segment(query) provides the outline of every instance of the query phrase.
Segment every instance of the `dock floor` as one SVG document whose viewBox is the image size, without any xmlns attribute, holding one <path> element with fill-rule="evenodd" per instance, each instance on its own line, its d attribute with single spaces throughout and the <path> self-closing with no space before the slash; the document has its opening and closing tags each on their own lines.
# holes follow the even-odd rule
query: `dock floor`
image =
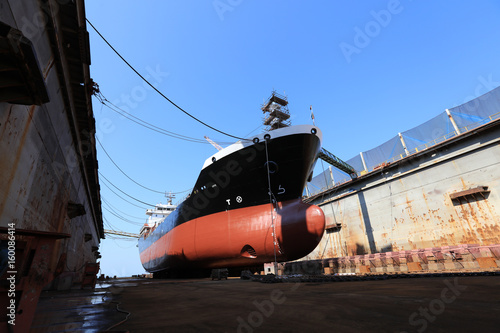
<svg viewBox="0 0 500 333">
<path fill-rule="evenodd" d="M 119 279 L 110 281 L 100 289 L 96 289 L 96 297 L 79 295 L 79 291 L 53 292 L 44 295 L 39 304 L 32 332 L 53 332 L 61 329 L 55 323 L 60 322 L 65 332 L 98 332 L 108 330 L 117 332 L 337 332 L 497 332 L 500 322 L 500 275 L 492 276 L 461 276 L 402 278 L 382 280 L 339 282 L 311 282 L 265 283 L 236 279 L 213 281 L 209 279 L 173 280 L 133 279 Z M 65 298 L 70 299 L 79 306 L 80 310 L 63 306 Z"/>
</svg>

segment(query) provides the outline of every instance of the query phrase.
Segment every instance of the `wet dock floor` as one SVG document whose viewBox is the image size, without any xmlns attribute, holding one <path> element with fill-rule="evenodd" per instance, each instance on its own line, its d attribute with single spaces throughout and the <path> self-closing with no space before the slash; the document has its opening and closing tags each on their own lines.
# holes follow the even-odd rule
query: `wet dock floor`
<svg viewBox="0 0 500 333">
<path fill-rule="evenodd" d="M 497 332 L 500 324 L 500 280 L 498 276 L 456 276 L 340 282 L 294 282 L 270 284 L 238 279 L 215 281 L 208 279 L 186 280 L 154 280 L 150 279 L 116 280 L 93 293 L 86 291 L 56 292 L 45 293 L 38 306 L 32 332 L 98 332 L 108 330 L 118 332 L 351 332 Z"/>
<path fill-rule="evenodd" d="M 109 328 L 123 320 L 125 316 L 116 309 L 118 303 L 119 295 L 123 290 L 124 287 L 138 286 L 138 283 L 134 282 L 129 279 L 114 280 L 114 284 L 103 283 L 97 284 L 95 290 L 88 289 L 74 289 L 67 291 L 48 291 L 42 292 L 36 311 L 35 317 L 32 324 L 30 332 L 42 333 L 51 332 L 82 332 L 89 333 L 106 331 Z"/>
</svg>

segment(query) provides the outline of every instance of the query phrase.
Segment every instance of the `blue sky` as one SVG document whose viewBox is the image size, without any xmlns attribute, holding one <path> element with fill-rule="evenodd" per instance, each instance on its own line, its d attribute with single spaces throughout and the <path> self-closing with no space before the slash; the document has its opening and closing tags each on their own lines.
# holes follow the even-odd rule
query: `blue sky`
<svg viewBox="0 0 500 333">
<path fill-rule="evenodd" d="M 500 3 L 496 1 L 309 1 L 200 0 L 196 1 L 93 1 L 86 1 L 87 18 L 130 63 L 168 97 L 194 116 L 216 128 L 236 136 L 246 136 L 263 131 L 260 106 L 273 90 L 287 95 L 293 124 L 311 124 L 309 105 L 313 106 L 317 126 L 323 130 L 323 147 L 345 160 L 385 142 L 399 132 L 413 128 L 449 108 L 459 105 L 500 85 Z M 206 158 L 217 151 L 210 144 L 185 141 L 163 135 L 138 126 L 93 99 L 98 137 L 113 160 L 132 178 L 143 185 L 161 191 L 181 192 L 192 187 Z M 235 141 L 198 123 L 175 108 L 150 88 L 122 62 L 89 26 L 91 47 L 91 75 L 107 99 L 133 115 L 164 129 L 197 139 L 207 136 L 224 146 Z M 115 240 L 108 236 L 101 244 L 103 274 L 125 276 L 143 273 L 135 240 Z M 104 211 L 107 223 L 119 230 L 137 233 L 145 218 L 146 205 L 130 199 L 112 187 L 120 195 L 140 207 L 136 207 L 120 198 L 101 183 Z M 98 145 L 99 171 L 124 192 L 144 202 L 153 204 L 167 201 L 163 196 L 140 187 L 129 180 L 116 168 Z M 120 219 L 111 212 L 130 220 Z M 178 194 L 175 202 L 185 194 Z"/>
</svg>

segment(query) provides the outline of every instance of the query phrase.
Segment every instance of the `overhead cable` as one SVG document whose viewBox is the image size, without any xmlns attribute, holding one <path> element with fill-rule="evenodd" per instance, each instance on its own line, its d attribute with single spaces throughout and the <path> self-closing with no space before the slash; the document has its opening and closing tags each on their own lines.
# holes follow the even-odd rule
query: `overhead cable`
<svg viewBox="0 0 500 333">
<path fill-rule="evenodd" d="M 99 171 L 99 175 L 102 177 L 110 184 L 115 188 L 130 198 L 131 198 L 136 201 L 149 206 L 154 206 L 154 204 L 151 204 L 140 200 L 128 194 L 124 191 L 119 188 L 110 181 Z"/>
<path fill-rule="evenodd" d="M 103 104 L 111 110 L 117 113 L 135 123 L 151 130 L 171 137 L 187 141 L 198 143 L 208 143 L 201 139 L 186 136 L 160 128 L 145 121 L 128 113 L 122 109 L 110 102 L 106 99 L 104 99 Z"/>
<path fill-rule="evenodd" d="M 105 106 L 111 110 L 117 113 L 123 117 L 139 125 L 151 130 L 167 136 L 186 141 L 205 144 L 208 144 L 207 140 L 191 137 L 170 131 L 152 124 L 126 111 L 110 101 L 102 94 L 102 92 L 98 91 L 93 95 L 98 99 L 102 106 Z M 222 144 L 231 144 L 234 142 L 219 142 Z"/>
<path fill-rule="evenodd" d="M 150 191 L 157 193 L 166 193 L 163 191 L 158 191 L 147 187 L 139 183 L 127 175 L 114 161 L 103 146 L 98 137 L 96 135 L 96 139 L 100 146 L 111 161 L 117 168 L 117 169 L 129 179 L 136 184 Z"/>
<path fill-rule="evenodd" d="M 105 183 L 107 182 L 102 182 L 107 188 L 117 196 L 123 200 L 134 206 L 142 209 L 146 209 L 147 210 L 148 208 L 141 206 L 140 206 L 129 201 L 118 194 L 109 186 Z M 152 206 L 154 205 L 149 205 Z"/>
<path fill-rule="evenodd" d="M 118 218 L 124 222 L 137 226 L 141 226 L 144 224 L 140 222 L 135 222 L 127 219 L 117 213 L 113 211 L 107 207 L 103 206 L 102 208 L 107 211 L 111 214 Z"/>
<path fill-rule="evenodd" d="M 136 184 L 150 191 L 157 193 L 165 194 L 167 192 L 163 191 L 160 191 L 152 189 L 141 184 L 136 181 L 126 174 L 114 161 L 108 153 L 102 144 L 97 136 L 96 137 L 97 141 L 105 153 L 111 161 L 118 169 L 121 172 L 129 179 Z M 191 190 L 191 188 L 188 189 L 183 191 L 175 192 L 170 192 L 168 193 L 175 194 L 179 194 L 184 193 Z"/>
<path fill-rule="evenodd" d="M 115 230 L 116 228 L 109 222 L 105 216 L 103 216 L 103 224 L 106 226 L 110 229 Z"/>
<path fill-rule="evenodd" d="M 235 138 L 239 140 L 245 140 L 245 139 L 238 137 L 217 129 L 211 126 L 192 115 L 179 106 L 171 100 L 160 91 L 152 84 L 142 75 L 128 62 L 125 59 L 104 37 L 94 26 L 86 17 L 86 20 L 89 24 L 104 41 L 118 56 L 130 68 L 144 81 L 165 99 L 169 102 L 175 107 L 190 117 L 203 125 L 215 131 L 225 135 L 231 137 Z"/>
<path fill-rule="evenodd" d="M 117 208 L 113 205 L 101 195 L 101 198 L 104 203 L 105 203 L 116 212 L 120 212 L 122 214 L 127 216 L 131 218 L 142 220 L 145 218 L 143 217 L 139 217 L 128 214 Z"/>
</svg>

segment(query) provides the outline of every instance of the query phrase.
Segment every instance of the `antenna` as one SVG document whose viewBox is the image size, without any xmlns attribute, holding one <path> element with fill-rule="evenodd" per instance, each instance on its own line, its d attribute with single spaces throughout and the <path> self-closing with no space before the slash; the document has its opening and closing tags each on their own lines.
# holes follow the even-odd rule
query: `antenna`
<svg viewBox="0 0 500 333">
<path fill-rule="evenodd" d="M 170 205 L 172 205 L 172 200 L 175 198 L 175 194 L 172 194 L 171 190 L 170 192 L 166 193 L 168 192 L 165 192 L 165 197 L 169 200 L 166 202 Z"/>
</svg>

